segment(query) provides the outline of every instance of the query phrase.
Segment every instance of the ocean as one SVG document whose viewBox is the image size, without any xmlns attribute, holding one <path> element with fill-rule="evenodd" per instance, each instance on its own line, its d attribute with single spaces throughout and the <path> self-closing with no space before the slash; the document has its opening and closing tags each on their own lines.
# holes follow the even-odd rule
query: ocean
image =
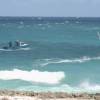
<svg viewBox="0 0 100 100">
<path fill-rule="evenodd" d="M 0 17 L 0 90 L 5 89 L 11 90 L 26 91 L 45 92 L 49 91 L 54 92 L 66 92 L 70 93 L 77 92 L 87 92 L 91 93 L 95 92 L 96 93 L 100 92 L 100 34 L 99 36 L 100 28 L 100 18 L 91 18 L 61 17 Z M 8 44 L 9 40 L 13 42 L 17 40 L 23 42 L 29 46 L 25 48 L 15 49 L 3 49 L 4 44 Z"/>
</svg>

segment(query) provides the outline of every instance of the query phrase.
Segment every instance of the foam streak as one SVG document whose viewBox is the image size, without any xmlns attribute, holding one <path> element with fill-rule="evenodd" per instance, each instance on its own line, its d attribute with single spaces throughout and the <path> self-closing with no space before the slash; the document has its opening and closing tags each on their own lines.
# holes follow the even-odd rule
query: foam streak
<svg viewBox="0 0 100 100">
<path fill-rule="evenodd" d="M 96 60 L 100 60 L 100 59 L 99 55 L 98 57 L 89 57 L 85 56 L 81 58 L 69 59 L 43 59 L 35 61 L 37 62 L 39 66 L 43 67 L 50 64 L 54 64 L 67 63 L 83 63 L 89 61 Z"/>
</svg>

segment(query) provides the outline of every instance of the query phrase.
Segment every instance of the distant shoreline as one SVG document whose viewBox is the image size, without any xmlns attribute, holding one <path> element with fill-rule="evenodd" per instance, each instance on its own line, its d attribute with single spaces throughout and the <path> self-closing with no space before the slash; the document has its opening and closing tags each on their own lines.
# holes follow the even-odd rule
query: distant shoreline
<svg viewBox="0 0 100 100">
<path fill-rule="evenodd" d="M 16 17 L 20 18 L 24 17 L 25 18 L 38 18 L 36 17 L 41 18 L 100 18 L 100 15 L 99 17 L 91 16 L 0 16 L 2 18 L 3 17 L 16 18 Z"/>
<path fill-rule="evenodd" d="M 22 19 L 23 18 L 27 18 L 25 19 L 29 18 L 33 18 L 32 19 L 36 18 L 40 20 L 43 19 L 47 18 L 48 20 L 48 18 L 53 19 L 57 19 L 55 18 L 62 19 L 66 19 L 64 20 L 69 19 L 90 19 L 88 20 L 96 19 L 100 19 L 100 17 L 83 17 L 79 16 L 81 17 L 75 16 L 77 17 L 65 16 L 0 16 L 0 18 L 11 18 L 9 19 L 17 18 Z"/>
</svg>

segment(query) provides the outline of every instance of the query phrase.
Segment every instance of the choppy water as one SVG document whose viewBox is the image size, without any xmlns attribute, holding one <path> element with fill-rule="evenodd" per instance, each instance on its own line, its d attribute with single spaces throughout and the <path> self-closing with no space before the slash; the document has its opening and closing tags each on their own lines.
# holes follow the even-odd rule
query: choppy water
<svg viewBox="0 0 100 100">
<path fill-rule="evenodd" d="M 19 90 L 40 91 L 55 91 L 76 92 L 100 92 L 100 37 L 98 33 L 99 31 L 100 33 L 100 18 L 33 18 L 23 18 L 25 17 L 19 18 L 15 18 L 1 17 L 0 20 L 0 75 L 0 89 L 14 89 Z M 29 44 L 28 48 L 24 49 L 12 50 L 4 50 L 2 49 L 2 45 L 10 41 L 16 41 L 14 40 L 19 40 L 26 43 L 27 44 Z"/>
</svg>

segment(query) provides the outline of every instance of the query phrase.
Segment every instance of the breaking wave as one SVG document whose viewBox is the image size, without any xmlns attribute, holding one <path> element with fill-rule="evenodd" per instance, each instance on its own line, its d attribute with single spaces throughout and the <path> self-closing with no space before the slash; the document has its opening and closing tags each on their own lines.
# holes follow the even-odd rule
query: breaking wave
<svg viewBox="0 0 100 100">
<path fill-rule="evenodd" d="M 11 71 L 6 70 L 8 71 L 0 71 L 0 79 L 3 80 L 13 80 L 17 79 L 31 82 L 36 82 L 39 83 L 37 82 L 42 83 L 52 84 L 56 84 L 60 83 L 61 80 L 65 77 L 64 72 L 52 72 L 44 71 L 42 72 L 38 70 L 26 71 L 15 69 Z"/>
<path fill-rule="evenodd" d="M 93 85 L 88 82 L 83 82 L 77 86 L 71 86 L 67 84 L 63 84 L 58 86 L 59 85 L 50 87 L 49 86 L 47 87 L 46 85 L 46 87 L 31 85 L 33 86 L 23 86 L 16 89 L 18 90 L 26 90 L 38 92 L 45 92 L 43 91 L 48 92 L 48 91 L 55 92 L 60 92 L 75 93 L 100 93 L 100 85 L 96 84 L 93 84 Z"/>
<path fill-rule="evenodd" d="M 68 92 L 68 93 L 83 93 L 83 92 L 87 92 L 87 93 L 99 93 L 100 92 L 100 85 L 99 84 L 91 84 L 90 82 L 86 81 L 79 84 L 78 86 L 71 86 L 67 84 L 64 84 L 60 86 L 60 89 L 58 89 L 58 91 L 62 90 L 62 92 Z M 55 89 L 54 87 L 53 89 Z M 57 88 L 57 87 L 56 87 Z M 65 88 L 65 89 L 64 88 Z M 64 90 L 63 89 L 64 89 Z"/>
</svg>

